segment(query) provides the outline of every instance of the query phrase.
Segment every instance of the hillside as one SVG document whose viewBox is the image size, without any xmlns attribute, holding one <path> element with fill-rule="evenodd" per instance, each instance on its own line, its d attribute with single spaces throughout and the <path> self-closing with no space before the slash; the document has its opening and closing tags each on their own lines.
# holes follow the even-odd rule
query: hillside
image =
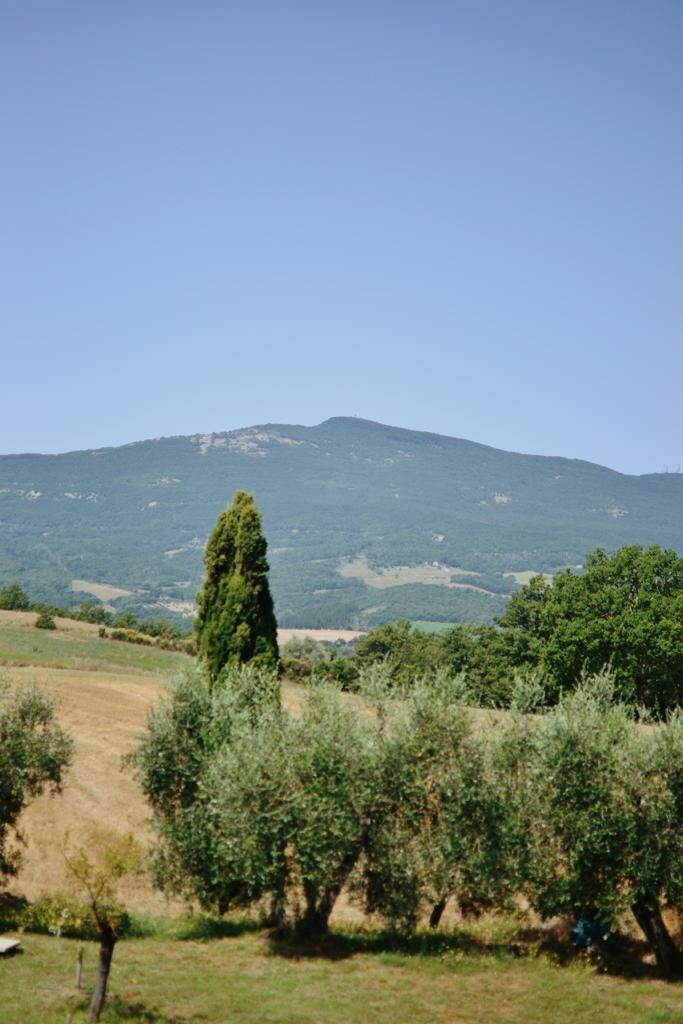
<svg viewBox="0 0 683 1024">
<path fill-rule="evenodd" d="M 628 476 L 585 461 L 509 453 L 468 441 L 341 417 L 313 426 L 263 425 L 225 433 L 154 439 L 114 448 L 54 455 L 0 456 L 0 581 L 19 580 L 34 598 L 72 604 L 92 596 L 119 610 L 132 606 L 138 613 L 188 615 L 201 578 L 203 545 L 217 515 L 238 488 L 253 492 L 263 513 L 278 620 L 285 627 L 360 628 L 401 617 L 429 621 L 488 621 L 503 608 L 506 595 L 532 572 L 580 564 L 588 551 L 600 545 L 610 550 L 630 543 L 656 543 L 683 551 L 683 474 Z"/>
<path fill-rule="evenodd" d="M 143 731 L 148 710 L 163 693 L 163 686 L 188 659 L 183 655 L 98 638 L 97 626 L 58 618 L 55 632 L 35 629 L 35 614 L 0 612 L 0 677 L 18 684 L 37 685 L 58 699 L 58 717 L 75 741 L 74 758 L 61 795 L 44 794 L 22 815 L 21 826 L 26 838 L 23 867 L 14 889 L 32 899 L 49 892 L 64 891 L 67 887 L 62 851 L 66 830 L 72 842 L 87 842 L 93 831 L 105 828 L 116 833 L 132 831 L 144 841 L 150 840 L 149 811 L 131 771 L 122 772 L 122 757 L 133 749 Z M 165 902 L 145 878 L 126 881 L 126 898 L 134 908 L 163 911 Z"/>
<path fill-rule="evenodd" d="M 85 842 L 101 828 L 120 834 L 131 831 L 145 842 L 151 842 L 150 811 L 132 771 L 122 769 L 123 758 L 135 748 L 144 732 L 148 710 L 164 695 L 166 685 L 192 660 L 183 654 L 101 638 L 95 625 L 57 617 L 55 631 L 35 629 L 36 613 L 0 611 L 0 685 L 6 680 L 16 684 L 35 685 L 57 698 L 59 719 L 75 741 L 74 758 L 61 795 L 43 794 L 22 814 L 21 827 L 27 838 L 21 875 L 11 886 L 32 900 L 49 891 L 63 891 L 67 885 L 62 854 L 63 839 L 68 829 L 71 842 Z M 126 880 L 124 889 L 129 906 L 138 911 L 169 911 L 165 900 L 145 877 Z M 300 689 L 287 682 L 282 690 L 285 707 L 294 710 L 301 704 Z M 284 643 L 291 634 L 286 631 L 278 637 Z"/>
</svg>

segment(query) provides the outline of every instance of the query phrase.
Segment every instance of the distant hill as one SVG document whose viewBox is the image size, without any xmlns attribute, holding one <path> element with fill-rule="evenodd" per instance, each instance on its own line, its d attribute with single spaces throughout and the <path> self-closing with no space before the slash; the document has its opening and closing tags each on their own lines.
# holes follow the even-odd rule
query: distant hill
<svg viewBox="0 0 683 1024">
<path fill-rule="evenodd" d="M 117 609 L 133 608 L 140 614 L 189 615 L 202 572 L 202 548 L 217 516 L 237 488 L 252 491 L 263 513 L 278 620 L 282 626 L 360 628 L 401 617 L 427 621 L 488 621 L 504 607 L 505 596 L 531 573 L 578 565 L 598 545 L 611 550 L 628 543 L 657 544 L 683 552 L 683 474 L 625 475 L 585 461 L 510 453 L 464 440 L 388 426 L 355 418 L 338 417 L 313 427 L 271 424 L 222 433 L 148 440 L 120 447 L 53 455 L 0 456 L 0 582 L 18 579 L 34 598 L 72 604 L 92 596 Z"/>
</svg>

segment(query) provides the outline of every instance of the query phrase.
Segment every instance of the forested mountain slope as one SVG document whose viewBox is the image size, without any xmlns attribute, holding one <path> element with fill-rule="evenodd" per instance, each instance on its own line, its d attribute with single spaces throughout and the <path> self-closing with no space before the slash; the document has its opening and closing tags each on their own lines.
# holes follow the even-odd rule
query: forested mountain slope
<svg viewBox="0 0 683 1024">
<path fill-rule="evenodd" d="M 401 617 L 442 621 L 486 621 L 502 609 L 506 595 L 526 573 L 579 564 L 592 548 L 655 543 L 683 552 L 683 474 L 625 475 L 584 461 L 510 453 L 468 441 L 341 417 L 310 427 L 272 424 L 217 434 L 155 439 L 113 448 L 54 455 L 0 456 L 0 582 L 17 578 L 34 598 L 72 604 L 94 593 L 117 609 L 128 607 L 158 615 L 163 609 L 188 614 L 202 574 L 202 548 L 218 514 L 238 488 L 253 492 L 263 513 L 278 620 L 282 626 L 366 626 Z"/>
</svg>

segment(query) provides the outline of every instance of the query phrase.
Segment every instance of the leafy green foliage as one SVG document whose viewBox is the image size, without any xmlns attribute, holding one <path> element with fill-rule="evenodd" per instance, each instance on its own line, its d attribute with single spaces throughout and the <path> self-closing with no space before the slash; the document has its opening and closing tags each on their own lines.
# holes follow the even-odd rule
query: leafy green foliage
<svg viewBox="0 0 683 1024">
<path fill-rule="evenodd" d="M 42 896 L 30 903 L 20 898 L 5 903 L 0 899 L 0 930 L 26 931 L 36 934 L 49 934 L 59 937 L 90 940 L 98 939 L 99 931 L 94 921 L 89 903 L 70 894 L 60 893 L 54 893 Z M 121 911 L 117 919 L 117 933 L 119 937 L 129 934 L 133 928 L 133 918 L 125 911 Z"/>
<path fill-rule="evenodd" d="M 97 604 L 94 602 L 82 602 L 76 610 L 67 609 L 67 617 L 71 617 L 78 620 L 100 625 L 108 625 L 112 622 L 113 616 L 102 604 Z"/>
<path fill-rule="evenodd" d="M 56 624 L 52 615 L 48 611 L 43 611 L 38 616 L 35 622 L 35 627 L 41 629 L 53 630 L 56 629 Z"/>
<path fill-rule="evenodd" d="M 152 713 L 149 732 L 136 758 L 143 786 L 153 808 L 159 840 L 156 857 L 157 880 L 162 887 L 199 900 L 203 907 L 220 910 L 262 902 L 277 921 L 289 913 L 299 929 L 323 933 L 340 892 L 345 886 L 371 910 L 382 912 L 396 929 L 411 930 L 426 911 L 436 924 L 447 900 L 455 898 L 464 914 L 508 905 L 522 890 L 542 915 L 585 916 L 607 930 L 620 914 L 631 908 L 664 971 L 674 970 L 678 955 L 660 913 L 663 905 L 683 907 L 683 717 L 678 713 L 656 728 L 636 725 L 625 707 L 614 704 L 614 681 L 609 675 L 586 680 L 545 715 L 515 714 L 486 729 L 476 728 L 465 681 L 442 668 L 404 685 L 396 681 L 386 657 L 362 667 L 352 699 L 330 684 L 310 684 L 297 717 L 280 707 L 277 677 L 250 666 L 230 668 L 215 685 L 197 669 L 178 683 L 170 698 Z M 530 677 L 514 688 L 516 706 L 523 712 L 537 709 L 545 697 L 542 678 Z"/>
<path fill-rule="evenodd" d="M 574 690 L 584 675 L 596 674 L 608 665 L 613 675 L 617 700 L 663 717 L 683 701 L 683 557 L 655 546 L 646 550 L 637 547 L 623 548 L 609 556 L 599 549 L 587 558 L 585 572 L 578 574 L 566 569 L 551 582 L 537 575 L 511 597 L 506 614 L 499 618 L 497 626 L 456 625 L 437 636 L 420 632 L 404 621 L 370 630 L 357 646 L 350 663 L 357 673 L 365 666 L 385 660 L 396 683 L 402 685 L 428 671 L 447 670 L 454 676 L 464 672 L 473 704 L 531 710 L 556 702 L 561 694 Z"/>
<path fill-rule="evenodd" d="M 117 885 L 125 876 L 141 873 L 143 860 L 142 849 L 132 834 L 121 835 L 110 835 L 103 844 L 101 832 L 95 845 L 91 839 L 87 847 L 67 848 L 65 852 L 65 862 L 69 876 L 85 895 L 92 925 L 97 929 L 100 943 L 98 975 L 92 995 L 87 1018 L 89 1023 L 98 1021 L 105 1003 L 107 986 L 114 949 L 117 941 L 130 925 L 130 919 L 120 901 Z M 93 844 L 97 850 L 93 855 Z"/>
<path fill-rule="evenodd" d="M 23 589 L 16 583 L 10 583 L 0 589 L 0 609 L 7 610 L 28 610 L 29 606 L 29 598 Z"/>
<path fill-rule="evenodd" d="M 255 729 L 262 716 L 274 717 L 279 713 L 279 684 L 274 673 L 250 665 L 228 668 L 217 686 L 211 683 L 205 673 L 196 668 L 187 670 L 176 682 L 169 697 L 150 713 L 147 735 L 135 758 L 143 789 L 151 805 L 160 840 L 154 858 L 155 879 L 161 887 L 199 899 L 203 906 L 223 909 L 254 897 L 260 890 L 254 879 L 254 868 L 243 864 L 241 869 L 234 860 L 251 840 L 246 829 L 234 841 L 234 858 L 230 861 L 230 845 L 221 847 L 216 822 L 217 806 L 206 798 L 208 780 L 216 758 L 226 750 L 236 751 L 236 744 L 254 769 L 263 753 L 263 764 L 270 763 L 269 752 L 256 749 Z M 238 770 L 237 781 L 244 785 L 253 782 L 253 771 Z M 278 786 L 279 770 L 272 776 Z M 219 868 L 221 857 L 228 860 Z"/>
<path fill-rule="evenodd" d="M 620 549 L 611 556 L 599 549 L 587 558 L 585 572 L 579 575 L 567 570 L 557 575 L 551 586 L 536 578 L 511 599 L 507 613 L 499 620 L 508 634 L 524 639 L 553 686 L 555 695 L 574 688 L 584 673 L 598 673 L 608 664 L 614 677 L 617 699 L 662 714 L 683 702 L 683 559 L 673 551 L 634 546 Z"/>
<path fill-rule="evenodd" d="M 105 836 L 100 832 L 89 840 L 87 846 L 70 847 L 67 839 L 64 857 L 68 877 L 83 896 L 88 915 L 82 922 L 83 927 L 89 926 L 99 933 L 105 928 L 110 928 L 118 938 L 130 927 L 130 918 L 122 905 L 118 890 L 119 883 L 123 878 L 141 873 L 144 861 L 142 848 L 132 834 Z"/>
<path fill-rule="evenodd" d="M 613 703 L 613 680 L 602 675 L 588 680 L 536 723 L 530 736 L 526 735 L 520 764 L 525 763 L 522 814 L 526 817 L 529 842 L 527 880 L 528 893 L 544 917 L 567 913 L 597 921 L 608 931 L 619 915 L 631 907 L 649 939 L 647 920 L 653 921 L 671 946 L 659 910 L 662 897 L 677 907 L 683 906 L 683 820 L 680 803 L 679 777 L 683 746 L 680 716 L 655 731 L 635 726 L 625 708 Z M 661 948 L 657 941 L 652 943 L 659 959 Z"/>
<path fill-rule="evenodd" d="M 15 689 L 0 681 L 0 876 L 16 873 L 21 862 L 16 842 L 21 839 L 17 824 L 20 814 L 29 801 L 38 796 L 46 787 L 58 791 L 72 755 L 72 742 L 56 722 L 54 703 L 38 690 L 31 688 Z"/>
<path fill-rule="evenodd" d="M 387 664 L 391 678 L 397 687 L 401 687 L 424 674 L 425 670 L 438 667 L 444 664 L 443 645 L 440 637 L 416 630 L 407 619 L 374 628 L 358 641 L 352 659 L 352 663 L 357 672 L 368 666 L 383 662 Z"/>
<path fill-rule="evenodd" d="M 382 910 L 396 927 L 412 929 L 425 909 L 431 910 L 431 923 L 436 926 L 449 898 L 454 898 L 464 914 L 479 913 L 486 908 L 508 906 L 519 885 L 520 849 L 524 843 L 515 809 L 513 776 L 504 746 L 505 733 L 478 729 L 463 701 L 469 697 L 463 679 L 440 672 L 419 679 L 398 703 L 393 701 L 378 709 L 386 744 L 382 776 L 376 787 L 382 803 L 382 813 L 373 816 L 365 868 L 365 897 L 370 908 Z"/>
<path fill-rule="evenodd" d="M 178 683 L 170 699 L 151 714 L 149 734 L 136 758 L 144 789 L 152 805 L 160 841 L 156 856 L 157 881 L 165 888 L 198 898 L 204 907 L 222 910 L 267 898 L 277 916 L 289 905 L 301 929 L 323 932 L 340 891 L 351 879 L 372 908 L 381 908 L 396 925 L 411 926 L 426 898 L 434 901 L 454 894 L 484 906 L 510 884 L 512 859 L 507 848 L 506 793 L 502 798 L 489 746 L 472 732 L 468 717 L 457 700 L 459 685 L 443 674 L 424 679 L 402 702 L 395 702 L 385 661 L 366 668 L 360 679 L 366 695 L 372 692 L 377 719 L 356 714 L 333 685 L 310 685 L 301 716 L 294 719 L 277 705 L 275 678 L 250 667 L 229 670 L 215 688 L 199 673 Z"/>
<path fill-rule="evenodd" d="M 349 663 L 357 675 L 370 665 L 385 661 L 391 678 L 397 688 L 404 688 L 427 673 L 445 671 L 453 677 L 464 674 L 467 679 L 470 701 L 482 706 L 505 707 L 509 705 L 516 679 L 523 673 L 533 669 L 535 654 L 525 635 L 515 631 L 488 626 L 474 626 L 456 625 L 439 634 L 421 632 L 405 620 L 370 630 L 358 643 Z"/>
<path fill-rule="evenodd" d="M 235 494 L 232 505 L 220 515 L 206 547 L 204 584 L 197 597 L 198 613 L 195 624 L 198 654 L 213 680 L 217 680 L 225 669 L 237 664 L 253 661 L 261 665 L 274 667 L 278 661 L 277 629 L 268 582 L 268 564 L 266 558 L 266 542 L 261 531 L 261 519 L 252 496 L 240 491 Z"/>
</svg>

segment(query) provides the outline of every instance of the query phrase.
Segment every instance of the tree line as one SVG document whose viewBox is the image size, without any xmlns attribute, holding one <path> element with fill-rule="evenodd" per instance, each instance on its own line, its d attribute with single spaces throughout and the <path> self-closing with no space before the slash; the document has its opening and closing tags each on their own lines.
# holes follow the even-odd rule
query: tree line
<svg viewBox="0 0 683 1024">
<path fill-rule="evenodd" d="M 546 919 L 560 913 L 587 919 L 607 935 L 621 914 L 630 909 L 664 972 L 674 973 L 681 957 L 666 927 L 662 907 L 683 908 L 683 716 L 678 712 L 654 729 L 635 723 L 629 709 L 615 702 L 612 677 L 590 677 L 543 715 L 514 714 L 481 728 L 456 681 L 444 674 L 425 676 L 397 695 L 381 672 L 367 671 L 362 681 L 363 710 L 354 709 L 339 688 L 326 682 L 309 687 L 300 716 L 291 715 L 281 704 L 276 674 L 248 666 L 230 668 L 217 683 L 199 669 L 188 672 L 150 718 L 149 731 L 136 757 L 142 787 L 152 807 L 158 836 L 153 873 L 161 888 L 190 897 L 214 912 L 258 904 L 271 923 L 288 919 L 305 935 L 323 935 L 341 889 L 347 886 L 369 911 L 380 911 L 395 928 L 409 932 L 426 916 L 435 926 L 449 900 L 468 913 L 511 906 L 520 894 Z"/>
<path fill-rule="evenodd" d="M 407 619 L 374 628 L 361 638 L 348 659 L 330 656 L 312 641 L 290 641 L 283 651 L 285 669 L 299 678 L 332 678 L 353 690 L 364 668 L 383 663 L 396 686 L 404 686 L 427 670 L 465 674 L 472 704 L 506 709 L 524 699 L 548 707 L 576 686 L 584 675 L 596 674 L 608 667 L 614 680 L 615 698 L 642 713 L 662 717 L 683 703 L 683 559 L 675 551 L 631 546 L 609 555 L 599 549 L 588 556 L 583 573 L 564 569 L 551 580 L 539 574 L 512 595 L 505 612 L 494 625 L 454 625 L 440 634 L 429 634 L 413 627 Z"/>
<path fill-rule="evenodd" d="M 93 624 L 137 631 L 150 636 L 159 636 L 171 639 L 180 639 L 191 634 L 191 629 L 181 629 L 177 624 L 162 618 L 151 618 L 139 620 L 132 611 L 128 610 L 115 614 L 100 603 L 89 601 L 81 602 L 77 607 L 52 605 L 41 602 L 34 602 L 18 583 L 12 582 L 0 587 L 0 610 L 21 611 L 31 611 Z"/>
</svg>

